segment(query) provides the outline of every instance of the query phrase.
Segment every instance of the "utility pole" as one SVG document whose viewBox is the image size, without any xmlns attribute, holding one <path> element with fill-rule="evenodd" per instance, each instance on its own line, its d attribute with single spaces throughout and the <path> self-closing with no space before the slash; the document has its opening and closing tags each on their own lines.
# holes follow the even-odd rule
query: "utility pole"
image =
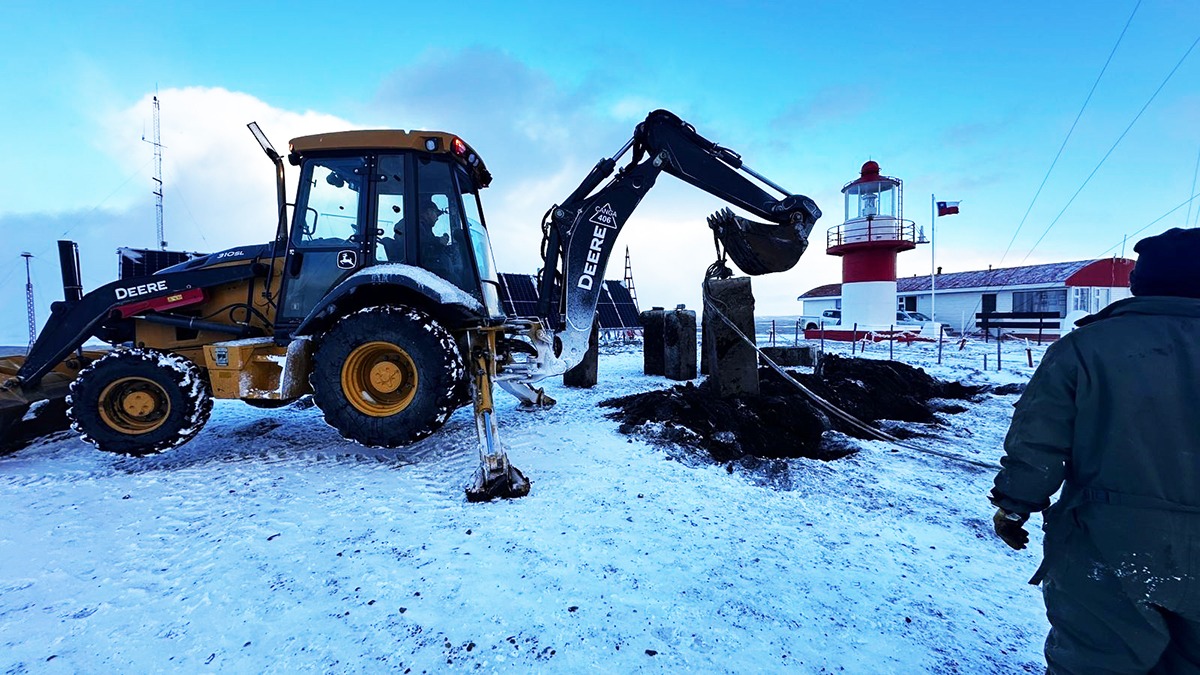
<svg viewBox="0 0 1200 675">
<path fill-rule="evenodd" d="M 36 320 L 33 287 L 31 279 L 30 266 L 30 261 L 32 254 L 28 252 L 24 252 L 20 254 L 25 260 L 27 281 L 26 286 L 27 311 L 29 340 L 29 346 L 31 349 L 37 337 L 37 324 Z"/>
<path fill-rule="evenodd" d="M 162 166 L 162 148 L 160 130 L 160 105 L 156 94 L 153 98 L 153 138 L 155 173 L 153 179 L 157 187 L 153 193 L 156 197 L 156 231 L 159 250 L 165 250 L 167 245 L 165 238 L 163 216 L 163 189 Z M 143 134 L 143 141 L 146 140 Z"/>
<path fill-rule="evenodd" d="M 636 291 L 632 274 L 631 261 L 628 245 L 626 248 L 624 282 L 630 294 L 635 311 L 639 313 Z"/>
</svg>

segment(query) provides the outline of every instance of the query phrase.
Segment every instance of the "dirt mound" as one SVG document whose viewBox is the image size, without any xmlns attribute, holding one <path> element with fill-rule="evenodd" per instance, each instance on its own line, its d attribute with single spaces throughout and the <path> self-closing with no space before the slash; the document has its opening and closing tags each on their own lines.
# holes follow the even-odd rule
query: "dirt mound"
<svg viewBox="0 0 1200 675">
<path fill-rule="evenodd" d="M 854 451 L 822 442 L 824 432 L 831 429 L 862 438 L 864 434 L 839 420 L 827 417 L 800 391 L 775 372 L 760 368 L 760 395 L 720 398 L 706 382 L 698 386 L 688 383 L 666 389 L 606 400 L 599 405 L 617 410 L 608 416 L 621 422 L 621 433 L 636 433 L 706 451 L 715 461 L 726 462 L 749 456 L 771 459 L 797 457 L 831 460 L 846 456 Z M 890 420 L 924 423 L 936 423 L 935 412 L 960 412 L 962 407 L 935 404 L 930 399 L 965 399 L 980 393 L 983 389 L 936 380 L 920 369 L 894 362 L 826 356 L 817 375 L 789 370 L 789 374 L 821 397 L 867 423 Z"/>
</svg>

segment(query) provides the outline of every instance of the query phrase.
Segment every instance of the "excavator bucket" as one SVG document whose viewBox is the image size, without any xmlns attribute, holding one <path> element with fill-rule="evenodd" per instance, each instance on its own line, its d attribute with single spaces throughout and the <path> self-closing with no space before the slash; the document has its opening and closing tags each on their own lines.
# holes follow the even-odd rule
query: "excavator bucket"
<svg viewBox="0 0 1200 675">
<path fill-rule="evenodd" d="M 787 271 L 793 267 L 807 248 L 808 240 L 799 226 L 790 224 L 772 224 L 756 222 L 737 216 L 730 209 L 723 209 L 708 217 L 708 223 L 732 260 L 747 275 L 757 275 Z"/>
</svg>

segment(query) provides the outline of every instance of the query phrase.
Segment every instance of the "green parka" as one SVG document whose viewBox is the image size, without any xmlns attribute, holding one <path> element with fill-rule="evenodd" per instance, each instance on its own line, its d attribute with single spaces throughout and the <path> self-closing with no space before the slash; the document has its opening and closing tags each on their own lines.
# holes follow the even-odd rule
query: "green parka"
<svg viewBox="0 0 1200 675">
<path fill-rule="evenodd" d="M 1017 405 L 1005 443 L 1005 453 L 992 495 L 993 503 L 1008 511 L 1027 514 L 1048 509 L 1052 495 L 1062 487 L 1062 495 L 1045 514 L 1045 561 L 1041 572 L 1053 574 L 1055 564 L 1084 537 L 1106 567 L 1140 593 L 1147 584 L 1166 593 L 1169 579 L 1195 579 L 1200 571 L 1200 299 L 1152 296 L 1130 298 L 1114 303 L 1050 347 Z"/>
</svg>

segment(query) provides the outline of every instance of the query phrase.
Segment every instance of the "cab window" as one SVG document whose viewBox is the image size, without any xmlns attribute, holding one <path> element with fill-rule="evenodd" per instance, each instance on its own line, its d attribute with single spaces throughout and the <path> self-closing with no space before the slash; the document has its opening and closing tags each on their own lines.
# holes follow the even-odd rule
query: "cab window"
<svg viewBox="0 0 1200 675">
<path fill-rule="evenodd" d="M 376 228 L 378 235 L 375 251 L 375 258 L 377 262 L 403 263 L 407 261 L 404 209 L 405 177 L 404 172 L 404 157 L 400 155 L 386 155 L 379 158 L 379 174 L 376 216 Z"/>
<path fill-rule="evenodd" d="M 305 206 L 303 212 L 297 213 L 295 230 L 292 237 L 292 245 L 300 248 L 323 247 L 327 246 L 338 247 L 361 239 L 361 228 L 359 222 L 359 200 L 362 177 L 365 173 L 365 161 L 361 158 L 319 159 L 310 161 L 306 166 L 305 180 L 301 183 L 306 193 L 299 199 Z"/>
</svg>

